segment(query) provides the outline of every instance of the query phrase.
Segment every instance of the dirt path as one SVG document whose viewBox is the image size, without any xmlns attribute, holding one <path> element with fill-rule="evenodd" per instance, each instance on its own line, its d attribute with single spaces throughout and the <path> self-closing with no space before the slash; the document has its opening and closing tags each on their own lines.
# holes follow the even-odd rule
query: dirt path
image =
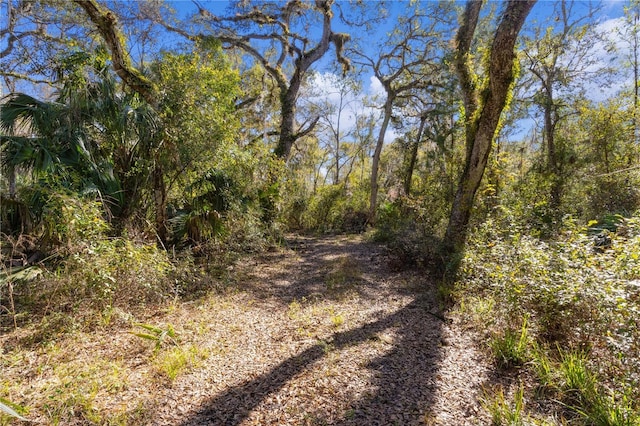
<svg viewBox="0 0 640 426">
<path fill-rule="evenodd" d="M 439 311 L 433 286 L 415 272 L 393 272 L 387 267 L 382 248 L 357 237 L 308 238 L 297 236 L 289 239 L 289 249 L 262 255 L 235 266 L 233 274 L 240 277 L 238 291 L 174 313 L 177 317 L 203 314 L 194 321 L 205 321 L 199 339 L 201 345 L 208 345 L 212 353 L 197 370 L 179 378 L 152 398 L 156 401 L 152 424 L 203 425 L 459 425 L 488 423 L 478 404 L 479 387 L 486 380 L 487 368 L 469 336 L 458 329 L 455 321 L 443 321 L 433 314 Z"/>
<path fill-rule="evenodd" d="M 36 424 L 113 424 L 179 426 L 208 425 L 238 426 L 259 425 L 460 425 L 489 424 L 477 400 L 490 370 L 472 337 L 454 319 L 441 317 L 434 286 L 418 272 L 389 270 L 384 248 L 366 241 L 360 236 L 315 238 L 291 236 L 287 248 L 245 258 L 226 271 L 226 291 L 212 293 L 192 301 L 181 300 L 126 312 L 115 310 L 105 319 L 105 326 L 75 328 L 42 324 L 0 336 L 0 366 L 6 383 L 13 384 L 6 397 L 29 408 L 28 416 Z M 139 336 L 141 323 L 172 332 L 172 338 L 154 342 Z M 63 324 L 73 324 L 69 318 L 57 317 Z"/>
</svg>

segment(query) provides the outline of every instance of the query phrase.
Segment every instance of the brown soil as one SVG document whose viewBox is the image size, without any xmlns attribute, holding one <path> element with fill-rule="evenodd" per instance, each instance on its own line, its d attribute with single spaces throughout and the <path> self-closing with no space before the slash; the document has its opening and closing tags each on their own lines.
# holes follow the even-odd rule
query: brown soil
<svg viewBox="0 0 640 426">
<path fill-rule="evenodd" d="M 199 348 L 200 358 L 174 380 L 168 379 L 157 366 L 159 352 L 131 333 L 133 320 L 120 318 L 126 329 L 114 332 L 112 327 L 99 331 L 75 333 L 56 342 L 59 349 L 51 355 L 35 349 L 3 367 L 10 380 L 19 380 L 25 391 L 9 395 L 13 401 L 34 407 L 28 417 L 48 423 L 45 403 L 37 402 L 39 389 L 47 389 L 43 383 L 52 384 L 55 366 L 101 359 L 116 363 L 125 383 L 121 387 L 104 385 L 93 397 L 96 413 L 125 412 L 130 424 L 171 425 L 470 425 L 490 423 L 478 401 L 490 368 L 469 331 L 463 330 L 458 321 L 441 313 L 434 285 L 418 271 L 395 272 L 388 268 L 383 248 L 356 236 L 335 236 L 320 238 L 290 236 L 288 248 L 243 259 L 228 270 L 232 290 L 192 302 L 176 302 L 167 309 L 139 321 L 161 325 L 171 324 L 175 328 L 179 346 Z M 1 336 L 0 344 L 14 342 L 17 336 Z M 88 424 L 86 414 L 77 421 L 64 423 Z M 160 353 L 172 348 L 163 346 Z"/>
</svg>

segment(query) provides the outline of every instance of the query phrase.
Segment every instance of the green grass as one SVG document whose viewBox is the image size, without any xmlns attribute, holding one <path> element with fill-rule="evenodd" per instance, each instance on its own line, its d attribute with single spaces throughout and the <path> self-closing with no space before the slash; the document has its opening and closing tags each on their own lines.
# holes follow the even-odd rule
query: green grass
<svg viewBox="0 0 640 426">
<path fill-rule="evenodd" d="M 495 357 L 499 365 L 503 367 L 510 367 L 523 365 L 527 360 L 528 355 L 527 350 L 529 340 L 527 326 L 527 319 L 525 318 L 520 329 L 521 330 L 506 329 L 502 335 L 493 338 L 490 342 L 490 346 Z"/>
<path fill-rule="evenodd" d="M 209 350 L 191 345 L 173 347 L 161 352 L 157 355 L 153 362 L 156 369 L 161 375 L 173 381 L 179 376 L 200 366 L 207 359 L 210 354 Z"/>
<path fill-rule="evenodd" d="M 525 425 L 526 416 L 525 411 L 524 389 L 522 385 L 516 390 L 512 403 L 508 402 L 501 387 L 492 392 L 485 391 L 483 406 L 491 416 L 493 426 L 521 426 Z"/>
</svg>

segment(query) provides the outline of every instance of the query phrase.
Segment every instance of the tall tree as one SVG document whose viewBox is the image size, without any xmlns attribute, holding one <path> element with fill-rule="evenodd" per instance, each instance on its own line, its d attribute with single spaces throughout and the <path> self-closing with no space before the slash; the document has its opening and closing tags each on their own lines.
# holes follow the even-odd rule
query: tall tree
<svg viewBox="0 0 640 426">
<path fill-rule="evenodd" d="M 548 26 L 536 29 L 534 37 L 526 42 L 525 55 L 525 68 L 533 75 L 535 91 L 533 102 L 543 113 L 543 136 L 546 153 L 546 171 L 551 180 L 550 206 L 557 209 L 561 201 L 565 161 L 564 148 L 556 136 L 557 127 L 563 119 L 576 112 L 567 106 L 567 97 L 576 93 L 575 85 L 587 80 L 587 76 L 591 77 L 590 82 L 601 70 L 596 66 L 596 61 L 590 48 L 597 40 L 590 21 L 597 10 L 591 8 L 581 15 L 576 10 L 579 3 L 569 0 L 559 0 L 554 5 L 553 21 Z"/>
<path fill-rule="evenodd" d="M 86 13 L 104 41 L 111 54 L 112 63 L 114 70 L 126 85 L 139 94 L 151 105 L 155 105 L 157 101 L 157 89 L 152 82 L 139 71 L 132 63 L 117 17 L 114 12 L 101 5 L 95 0 L 74 0 Z"/>
<path fill-rule="evenodd" d="M 457 83 L 455 76 L 450 72 L 438 78 L 438 87 L 413 91 L 407 99 L 402 108 L 402 127 L 410 129 L 405 136 L 406 141 L 405 145 L 404 162 L 402 173 L 404 194 L 409 195 L 411 191 L 414 172 L 417 166 L 419 147 L 427 140 L 433 143 L 438 151 L 445 155 L 450 154 L 450 147 L 446 146 L 446 140 L 453 136 L 455 127 L 451 122 L 450 118 L 458 112 L 458 105 L 452 101 Z"/>
<path fill-rule="evenodd" d="M 147 10 L 148 17 L 162 23 L 168 29 L 192 40 L 212 38 L 219 40 L 225 48 L 239 49 L 263 67 L 268 74 L 275 82 L 279 90 L 280 110 L 280 119 L 277 142 L 274 151 L 276 156 L 286 161 L 296 140 L 310 133 L 318 121 L 317 117 L 302 126 L 296 126 L 296 107 L 298 95 L 308 71 L 334 46 L 337 58 L 346 71 L 349 67 L 349 62 L 342 54 L 343 47 L 350 35 L 333 31 L 332 24 L 334 16 L 332 9 L 334 0 L 317 0 L 313 3 L 290 0 L 285 3 L 279 2 L 240 2 L 235 5 L 233 13 L 228 16 L 219 16 L 212 13 L 203 6 L 198 4 L 199 11 L 192 21 L 200 29 L 191 33 L 161 17 L 159 13 L 153 14 Z"/>
<path fill-rule="evenodd" d="M 51 71 L 56 69 L 56 56 L 69 48 L 72 44 L 78 46 L 87 44 L 86 32 L 79 23 L 83 21 L 73 16 L 66 4 L 52 4 L 48 2 L 38 2 L 19 0 L 2 0 L 0 4 L 0 14 L 3 18 L 0 24 L 0 74 L 10 91 L 17 91 L 16 83 L 21 80 L 27 81 L 33 84 L 53 84 L 58 77 Z"/>
<path fill-rule="evenodd" d="M 159 213 L 166 212 L 169 192 L 175 185 L 183 189 L 190 186 L 193 180 L 198 180 L 202 175 L 211 174 L 210 169 L 220 164 L 215 160 L 221 156 L 222 147 L 229 149 L 235 137 L 238 124 L 236 117 L 235 100 L 238 93 L 238 73 L 232 70 L 219 46 L 197 46 L 192 52 L 180 54 L 166 53 L 151 68 L 155 80 L 164 90 L 158 102 L 158 111 L 163 128 L 163 137 L 156 149 L 153 163 L 155 167 L 154 178 L 155 186 L 154 199 Z M 167 218 L 157 213 L 156 218 L 156 228 L 166 233 Z"/>
<path fill-rule="evenodd" d="M 640 144 L 640 1 L 636 0 L 630 0 L 628 6 L 624 7 L 625 14 L 622 26 L 618 29 L 617 34 L 623 41 L 627 45 L 622 47 L 622 53 L 626 59 L 627 65 L 631 70 L 632 74 L 632 108 L 633 114 L 632 131 L 633 139 L 636 144 Z"/>
<path fill-rule="evenodd" d="M 357 97 L 360 91 L 360 83 L 351 77 L 341 77 L 332 73 L 315 74 L 308 84 L 308 91 L 305 95 L 306 108 L 310 114 L 319 117 L 316 133 L 319 140 L 332 156 L 333 165 L 331 166 L 334 184 L 339 184 L 341 176 L 340 172 L 348 161 L 346 153 L 348 143 L 352 138 L 353 127 L 349 125 L 349 121 L 355 118 L 354 106 L 358 101 Z"/>
<path fill-rule="evenodd" d="M 353 51 L 354 63 L 371 70 L 376 78 L 381 84 L 384 91 L 384 100 L 382 106 L 382 121 L 380 125 L 372 161 L 370 188 L 369 217 L 370 223 L 375 223 L 379 186 L 378 179 L 380 158 L 386 135 L 395 107 L 399 99 L 417 89 L 425 89 L 433 85 L 432 76 L 438 74 L 446 48 L 441 41 L 447 37 L 442 37 L 448 12 L 441 3 L 428 3 L 429 10 L 423 11 L 419 3 L 405 16 L 401 16 L 398 23 L 387 39 L 379 48 L 380 54 L 377 58 L 358 51 Z"/>
<path fill-rule="evenodd" d="M 159 240 L 164 243 L 168 237 L 167 222 L 167 212 L 168 190 L 172 183 L 188 171 L 192 171 L 196 161 L 193 154 L 197 152 L 203 154 L 202 145 L 196 148 L 193 144 L 201 144 L 208 136 L 217 138 L 226 133 L 221 128 L 235 129 L 235 125 L 226 126 L 224 116 L 229 119 L 230 106 L 229 102 L 236 94 L 237 75 L 232 73 L 216 51 L 216 43 L 208 43 L 205 39 L 195 47 L 203 48 L 200 57 L 201 67 L 193 62 L 193 57 L 167 57 L 167 66 L 156 70 L 155 76 L 163 85 L 163 91 L 159 90 L 156 83 L 135 66 L 127 48 L 125 38 L 116 13 L 96 0 L 73 0 L 84 11 L 110 52 L 112 68 L 129 89 L 135 92 L 147 102 L 161 118 L 161 130 L 153 142 L 153 147 L 146 154 L 151 160 L 147 167 L 151 172 L 149 178 L 152 183 L 156 220 L 156 230 Z M 186 126 L 181 133 L 172 128 L 177 124 Z M 168 82 L 163 80 L 174 71 L 177 75 Z M 193 78 L 192 82 L 185 81 L 184 77 Z M 192 154 L 185 160 L 184 152 Z M 176 91 L 184 98 L 178 99 Z"/>
<path fill-rule="evenodd" d="M 464 108 L 466 154 L 465 165 L 453 203 L 445 236 L 446 249 L 451 253 L 462 251 L 467 238 L 469 221 L 476 193 L 480 185 L 503 110 L 507 102 L 508 96 L 515 77 L 514 65 L 516 58 L 514 51 L 519 32 L 536 0 L 510 0 L 506 2 L 492 41 L 486 64 L 486 75 L 481 79 L 473 70 L 471 60 L 471 47 L 484 0 L 472 0 L 467 2 L 456 38 L 456 50 L 454 64 L 460 79 Z"/>
</svg>

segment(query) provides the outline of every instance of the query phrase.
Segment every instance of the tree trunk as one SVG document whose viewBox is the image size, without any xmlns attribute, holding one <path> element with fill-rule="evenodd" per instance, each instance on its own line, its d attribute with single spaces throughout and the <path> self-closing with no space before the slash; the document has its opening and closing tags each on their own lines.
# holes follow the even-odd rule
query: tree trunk
<svg viewBox="0 0 640 426">
<path fill-rule="evenodd" d="M 297 137 L 294 131 L 295 117 L 295 101 L 299 88 L 299 83 L 298 85 L 289 87 L 281 98 L 281 114 L 280 133 L 278 143 L 274 151 L 274 153 L 277 157 L 286 161 L 290 155 L 291 149 Z"/>
<path fill-rule="evenodd" d="M 392 97 L 388 97 L 384 107 L 384 115 L 383 120 L 378 137 L 376 146 L 372 160 L 372 164 L 370 188 L 369 223 L 373 225 L 376 219 L 376 212 L 378 193 L 378 180 L 379 164 L 381 153 L 383 147 L 385 134 L 391 117 L 393 101 Z"/>
<path fill-rule="evenodd" d="M 409 195 L 410 193 L 412 182 L 412 178 L 415 167 L 417 161 L 417 157 L 419 145 L 423 134 L 426 121 L 426 116 L 423 115 L 421 118 L 419 127 L 416 138 L 413 142 L 411 146 L 410 157 L 405 176 L 404 187 L 404 191 L 406 195 Z"/>
<path fill-rule="evenodd" d="M 536 0 L 509 0 L 506 5 L 492 43 L 488 66 L 486 87 L 478 88 L 473 77 L 469 55 L 471 43 L 475 32 L 482 1 L 469 1 L 466 6 L 462 23 L 457 36 L 458 45 L 455 60 L 456 68 L 460 77 L 465 104 L 467 154 L 464 168 L 453 203 L 444 241 L 446 248 L 450 254 L 462 252 L 467 239 L 469 221 L 476 193 L 482 179 L 501 114 L 505 106 L 510 88 L 514 79 L 513 67 L 515 59 L 514 47 L 518 34 Z"/>
<path fill-rule="evenodd" d="M 277 79 L 281 92 L 281 116 L 280 137 L 273 154 L 287 162 L 290 155 L 291 149 L 297 139 L 313 130 L 317 120 L 310 124 L 307 129 L 294 132 L 296 100 L 305 75 L 311 66 L 323 57 L 329 49 L 332 41 L 335 45 L 337 39 L 344 41 L 344 39 L 333 33 L 331 29 L 331 22 L 333 15 L 331 9 L 334 0 L 319 0 L 315 3 L 323 12 L 323 34 L 315 47 L 303 53 L 295 62 L 295 69 L 287 86 L 282 69 L 266 68 Z M 338 50 L 338 59 L 340 60 L 340 54 Z"/>
<path fill-rule="evenodd" d="M 550 79 L 545 83 L 545 94 L 546 98 L 544 106 L 544 138 L 546 142 L 547 154 L 547 171 L 548 175 L 551 179 L 550 200 L 550 207 L 554 210 L 559 209 L 561 202 L 563 189 L 562 174 L 563 167 L 561 159 L 558 154 L 558 149 L 555 138 L 555 129 L 558 122 L 557 112 L 555 110 L 554 94 L 552 86 L 553 77 L 547 77 Z"/>
<path fill-rule="evenodd" d="M 544 106 L 544 137 L 546 141 L 547 151 L 547 169 L 550 174 L 554 175 L 558 173 L 558 160 L 555 139 L 555 121 L 553 115 L 553 103 L 554 105 L 553 92 L 551 87 L 551 83 L 547 83 L 545 91 L 546 98 Z"/>
<path fill-rule="evenodd" d="M 154 199 L 155 211 L 156 233 L 161 245 L 166 246 L 168 236 L 166 206 L 166 189 L 163 170 L 160 164 L 156 163 L 153 173 Z"/>
<path fill-rule="evenodd" d="M 340 144 L 339 137 L 336 141 L 336 153 L 335 166 L 335 170 L 334 185 L 338 184 L 340 180 L 340 153 L 339 155 Z"/>
<path fill-rule="evenodd" d="M 157 93 L 157 89 L 154 84 L 131 64 L 131 59 L 124 43 L 124 36 L 120 30 L 116 15 L 111 11 L 102 7 L 94 0 L 74 0 L 74 2 L 82 8 L 95 26 L 111 53 L 111 57 L 114 70 L 126 85 L 139 94 L 151 105 L 155 105 L 157 101 L 156 97 Z"/>
<path fill-rule="evenodd" d="M 640 61 L 638 56 L 638 52 L 640 41 L 640 37 L 638 33 L 638 29 L 640 18 L 640 12 L 636 9 L 633 18 L 633 54 L 633 65 L 634 83 L 633 118 L 633 140 L 636 145 L 640 144 L 640 131 L 638 123 L 639 119 L 638 115 L 639 103 L 640 75 L 639 77 L 640 69 Z M 633 162 L 631 155 L 630 157 L 630 166 Z"/>
<path fill-rule="evenodd" d="M 14 166 L 10 165 L 7 170 L 8 174 L 8 182 L 9 198 L 11 199 L 15 199 L 17 191 L 16 186 L 16 171 Z"/>
</svg>

